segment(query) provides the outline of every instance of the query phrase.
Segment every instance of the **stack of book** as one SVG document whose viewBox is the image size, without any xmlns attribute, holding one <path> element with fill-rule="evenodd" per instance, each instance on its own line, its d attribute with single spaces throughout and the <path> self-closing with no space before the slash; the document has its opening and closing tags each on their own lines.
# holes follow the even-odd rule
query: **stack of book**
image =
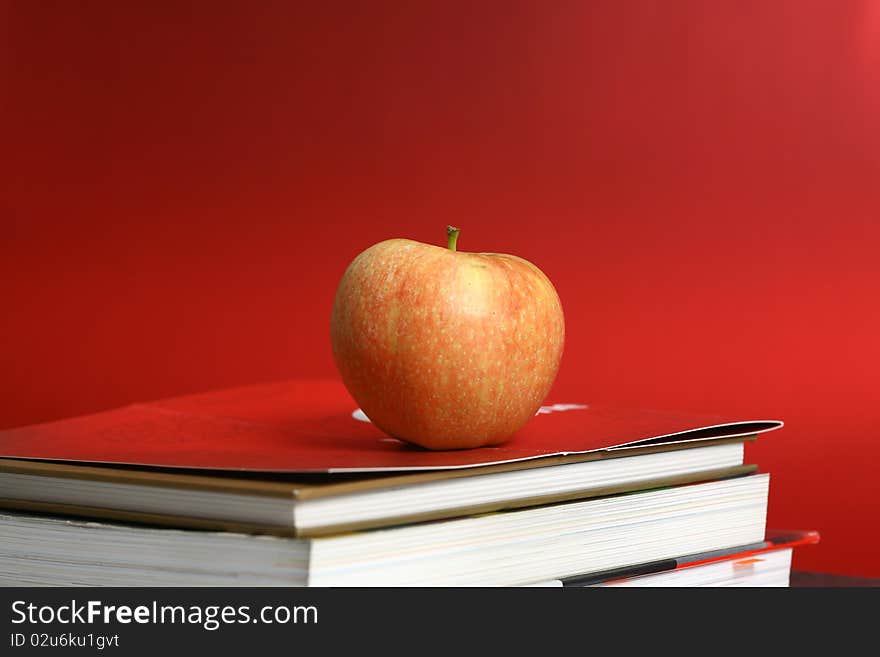
<svg viewBox="0 0 880 657">
<path fill-rule="evenodd" d="M 653 586 L 787 586 L 793 547 L 819 540 L 815 532 L 766 533 L 769 476 L 744 463 L 745 443 L 782 426 L 778 421 L 739 421 L 651 411 L 620 410 L 570 402 L 545 406 L 517 436 L 503 446 L 446 452 L 423 451 L 387 437 L 370 424 L 338 382 L 288 382 L 175 398 L 72 419 L 0 432 L 0 585 L 225 586 Z"/>
</svg>

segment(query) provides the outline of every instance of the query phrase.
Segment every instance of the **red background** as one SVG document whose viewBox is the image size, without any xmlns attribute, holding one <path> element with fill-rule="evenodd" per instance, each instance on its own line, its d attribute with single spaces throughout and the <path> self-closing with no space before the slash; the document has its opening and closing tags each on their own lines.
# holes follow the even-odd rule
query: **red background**
<svg viewBox="0 0 880 657">
<path fill-rule="evenodd" d="M 379 240 L 399 235 L 442 245 L 446 223 L 461 225 L 460 249 L 516 253 L 538 264 L 556 284 L 566 311 L 567 346 L 557 386 L 583 385 L 590 400 L 785 419 L 787 428 L 750 447 L 750 459 L 772 473 L 770 526 L 820 530 L 823 542 L 797 552 L 795 568 L 880 576 L 877 484 L 880 332 L 880 3 L 867 1 L 485 2 L 36 3 L 0 1 L 0 163 L 0 428 L 32 423 L 185 392 L 303 376 L 334 376 L 327 331 L 333 293 L 344 268 L 357 252 Z"/>
</svg>

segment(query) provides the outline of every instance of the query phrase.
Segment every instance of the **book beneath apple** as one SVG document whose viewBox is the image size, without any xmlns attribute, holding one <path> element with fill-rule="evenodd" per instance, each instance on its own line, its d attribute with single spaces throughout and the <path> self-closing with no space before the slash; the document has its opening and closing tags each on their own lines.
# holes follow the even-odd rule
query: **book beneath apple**
<svg viewBox="0 0 880 657">
<path fill-rule="evenodd" d="M 778 420 L 747 421 L 655 411 L 630 411 L 591 406 L 574 396 L 551 401 L 512 441 L 496 447 L 444 452 L 426 451 L 387 437 L 363 418 L 341 383 L 330 381 L 295 381 L 239 388 L 148 403 L 77 418 L 0 432 L 0 507 L 163 525 L 310 537 L 617 494 L 647 488 L 686 484 L 754 472 L 755 467 L 744 464 L 744 441 L 782 426 Z"/>
<path fill-rule="evenodd" d="M 521 431 L 503 445 L 463 450 L 427 451 L 386 436 L 362 416 L 341 381 L 323 381 L 293 381 L 236 388 L 130 405 L 119 409 L 53 422 L 0 431 L 0 458 L 248 472 L 353 474 L 358 473 L 457 469 L 555 457 L 569 457 L 662 445 L 691 444 L 762 434 L 782 427 L 780 420 L 758 420 L 641 409 L 620 409 L 592 405 L 575 392 L 558 392 Z"/>
<path fill-rule="evenodd" d="M 750 474 L 726 479 L 570 502 L 308 539 L 163 528 L 7 512 L 0 512 L 0 585 L 231 586 L 514 586 L 580 575 L 764 541 L 769 474 Z"/>
</svg>

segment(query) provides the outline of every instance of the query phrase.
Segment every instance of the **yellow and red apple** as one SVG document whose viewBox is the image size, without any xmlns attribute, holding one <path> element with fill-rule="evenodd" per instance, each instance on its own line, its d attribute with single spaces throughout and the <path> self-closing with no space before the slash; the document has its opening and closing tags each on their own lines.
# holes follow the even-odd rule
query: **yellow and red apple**
<svg viewBox="0 0 880 657">
<path fill-rule="evenodd" d="M 346 269 L 336 292 L 331 319 L 331 344 L 336 365 L 349 392 L 370 420 L 388 435 L 431 449 L 460 449 L 503 443 L 534 416 L 549 392 L 558 371 L 564 344 L 564 316 L 559 296 L 547 276 L 534 264 L 514 255 L 457 252 L 458 229 L 449 227 L 446 248 L 406 239 L 390 239 L 371 246 L 357 256 Z"/>
</svg>

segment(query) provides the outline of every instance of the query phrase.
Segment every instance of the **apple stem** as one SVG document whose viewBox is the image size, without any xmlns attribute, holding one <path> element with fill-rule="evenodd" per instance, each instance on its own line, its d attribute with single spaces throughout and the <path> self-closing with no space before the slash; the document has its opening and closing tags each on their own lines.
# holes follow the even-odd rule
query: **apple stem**
<svg viewBox="0 0 880 657">
<path fill-rule="evenodd" d="M 459 228 L 452 226 L 447 226 L 447 245 L 448 249 L 452 251 L 456 251 L 457 240 L 460 232 Z"/>
</svg>

